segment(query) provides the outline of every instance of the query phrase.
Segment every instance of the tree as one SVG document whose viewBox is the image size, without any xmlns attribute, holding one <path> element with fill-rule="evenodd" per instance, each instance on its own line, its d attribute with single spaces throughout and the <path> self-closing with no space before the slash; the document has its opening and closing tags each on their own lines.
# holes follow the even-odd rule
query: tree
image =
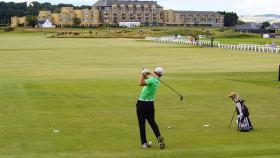
<svg viewBox="0 0 280 158">
<path fill-rule="evenodd" d="M 81 23 L 81 19 L 76 17 L 74 18 L 73 19 L 74 26 L 79 26 Z"/>
<path fill-rule="evenodd" d="M 228 12 L 222 11 L 224 12 L 218 11 L 220 12 L 216 12 L 222 15 L 224 15 L 224 26 L 232 27 L 236 25 L 238 21 L 239 17 L 238 16 L 235 12 Z"/>
<path fill-rule="evenodd" d="M 262 24 L 264 28 L 269 27 L 271 24 L 268 22 L 263 22 Z"/>
<path fill-rule="evenodd" d="M 38 20 L 36 16 L 30 16 L 32 15 L 26 17 L 27 26 L 35 27 L 38 23 Z"/>
<path fill-rule="evenodd" d="M 74 6 L 71 4 L 64 4 L 52 5 L 52 4 L 47 2 L 43 3 L 41 3 L 37 1 L 31 2 L 28 6 L 26 2 L 14 3 L 16 2 L 4 2 L 0 0 L 0 24 L 7 25 L 11 22 L 10 21 L 11 17 L 16 16 L 20 16 L 18 17 L 31 15 L 34 16 L 38 16 L 40 10 L 48 10 L 54 13 L 59 13 L 61 9 L 61 7 L 66 7 L 83 8 L 81 9 L 87 8 L 91 8 L 91 6 L 85 6 L 77 7 L 79 6 Z"/>
<path fill-rule="evenodd" d="M 238 20 L 237 23 L 237 25 L 242 25 L 246 23 L 247 22 L 241 21 L 243 20 Z"/>
</svg>

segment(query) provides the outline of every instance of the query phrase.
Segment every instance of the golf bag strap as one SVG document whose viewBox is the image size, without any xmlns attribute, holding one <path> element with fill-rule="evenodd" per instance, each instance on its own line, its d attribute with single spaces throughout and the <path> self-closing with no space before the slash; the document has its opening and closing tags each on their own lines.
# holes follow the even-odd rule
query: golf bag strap
<svg viewBox="0 0 280 158">
<path fill-rule="evenodd" d="M 241 108 L 241 112 L 243 113 L 244 106 L 244 102 L 246 102 L 242 99 L 240 99 L 236 102 L 240 104 Z M 238 116 L 240 113 L 237 107 L 237 112 Z"/>
<path fill-rule="evenodd" d="M 248 117 L 249 115 L 249 110 L 245 104 L 245 101 L 242 99 L 241 99 L 237 102 L 241 105 L 241 109 L 244 116 Z"/>
<path fill-rule="evenodd" d="M 239 114 L 240 116 L 240 113 L 237 107 L 236 106 L 236 110 L 235 110 L 238 116 Z"/>
</svg>

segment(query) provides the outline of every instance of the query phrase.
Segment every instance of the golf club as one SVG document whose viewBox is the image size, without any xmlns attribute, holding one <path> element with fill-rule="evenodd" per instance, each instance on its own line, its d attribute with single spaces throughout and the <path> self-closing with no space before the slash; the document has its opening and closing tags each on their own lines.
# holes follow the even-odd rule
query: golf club
<svg viewBox="0 0 280 158">
<path fill-rule="evenodd" d="M 158 80 L 171 90 L 177 94 L 179 97 L 180 95 L 180 100 L 183 101 L 183 96 L 178 92 L 170 86 L 163 81 L 159 79 Z M 154 77 L 156 78 L 155 75 Z"/>
<path fill-rule="evenodd" d="M 236 109 L 235 109 L 231 120 L 229 125 L 228 127 L 229 129 L 231 125 L 235 115 Z"/>
</svg>

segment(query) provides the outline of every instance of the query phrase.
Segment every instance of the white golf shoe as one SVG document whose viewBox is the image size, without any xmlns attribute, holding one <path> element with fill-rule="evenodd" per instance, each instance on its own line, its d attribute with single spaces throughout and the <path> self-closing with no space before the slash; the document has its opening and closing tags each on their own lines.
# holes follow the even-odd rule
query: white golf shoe
<svg viewBox="0 0 280 158">
<path fill-rule="evenodd" d="M 142 145 L 143 149 L 151 148 L 152 144 L 152 142 L 150 141 L 147 143 L 145 143 Z"/>
</svg>

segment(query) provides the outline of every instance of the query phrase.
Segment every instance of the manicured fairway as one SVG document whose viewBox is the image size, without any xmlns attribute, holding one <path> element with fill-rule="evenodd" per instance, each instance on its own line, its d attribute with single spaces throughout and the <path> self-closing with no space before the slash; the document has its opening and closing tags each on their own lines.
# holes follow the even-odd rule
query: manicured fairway
<svg viewBox="0 0 280 158">
<path fill-rule="evenodd" d="M 230 50 L 193 48 L 183 45 L 173 45 L 147 42 L 139 40 L 127 39 L 52 39 L 44 38 L 43 34 L 19 33 L 0 33 L 0 157 L 7 158 L 133 158 L 169 158 L 250 157 L 280 157 L 280 84 L 277 80 L 277 73 L 280 62 L 280 54 L 262 54 L 228 51 Z M 140 69 L 145 66 L 151 69 L 159 65 L 166 69 L 166 74 L 162 79 L 182 93 L 186 97 L 183 102 L 167 88 L 162 85 L 159 90 L 158 97 L 156 101 L 156 118 L 167 145 L 166 150 L 161 151 L 158 146 L 151 130 L 148 125 L 148 138 L 153 141 L 154 145 L 151 149 L 145 150 L 141 149 L 135 110 L 136 99 L 141 89 L 138 85 L 138 81 Z M 231 128 L 227 128 L 234 109 L 233 103 L 227 98 L 227 94 L 232 91 L 239 91 L 246 101 L 251 113 L 251 118 L 256 130 L 249 133 L 237 133 L 235 122 Z M 203 127 L 207 123 L 210 127 Z M 167 128 L 170 123 L 172 128 Z"/>
</svg>

